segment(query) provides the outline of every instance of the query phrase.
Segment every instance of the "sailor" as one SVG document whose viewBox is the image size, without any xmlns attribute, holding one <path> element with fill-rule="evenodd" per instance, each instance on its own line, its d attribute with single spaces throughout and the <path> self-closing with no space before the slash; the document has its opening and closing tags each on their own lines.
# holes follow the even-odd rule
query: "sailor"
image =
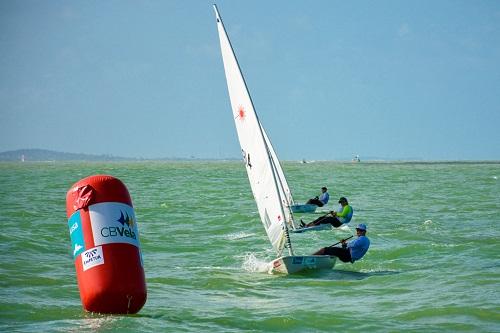
<svg viewBox="0 0 500 333">
<path fill-rule="evenodd" d="M 356 228 L 356 232 L 358 238 L 347 243 L 345 239 L 341 241 L 343 247 L 324 247 L 317 251 L 314 255 L 326 255 L 335 256 L 339 258 L 342 262 L 349 262 L 353 263 L 356 261 L 361 259 L 366 253 L 370 245 L 370 240 L 366 236 L 367 226 L 364 224 L 359 224 Z"/>
<path fill-rule="evenodd" d="M 329 199 L 329 194 L 327 191 L 327 187 L 322 187 L 321 189 L 322 193 L 319 198 L 317 195 L 316 197 L 308 200 L 307 203 L 308 204 L 312 204 L 322 207 L 328 203 Z"/>
<path fill-rule="evenodd" d="M 300 227 L 307 227 L 316 226 L 322 224 L 330 224 L 334 227 L 339 227 L 342 225 L 350 222 L 352 218 L 353 214 L 353 208 L 348 204 L 348 200 L 344 197 L 341 197 L 338 202 L 341 204 L 341 209 L 339 209 L 339 212 L 333 211 L 329 212 L 328 214 L 317 219 L 307 224 L 306 224 L 301 220 Z"/>
</svg>

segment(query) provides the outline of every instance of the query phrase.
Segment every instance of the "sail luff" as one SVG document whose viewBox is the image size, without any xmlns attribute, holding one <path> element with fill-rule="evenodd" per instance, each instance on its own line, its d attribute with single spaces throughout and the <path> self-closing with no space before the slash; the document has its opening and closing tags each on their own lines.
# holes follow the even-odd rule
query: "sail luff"
<svg viewBox="0 0 500 333">
<path fill-rule="evenodd" d="M 283 170 L 279 159 L 275 150 L 264 128 L 262 126 L 262 130 L 264 134 L 267 145 L 268 144 L 272 158 L 275 161 L 276 165 L 276 169 L 278 173 L 279 178 L 283 188 L 284 192 L 286 195 L 287 202 L 291 205 L 294 203 L 292 194 L 289 185 L 287 181 Z"/>
<path fill-rule="evenodd" d="M 288 225 L 289 223 L 295 230 L 295 226 L 293 220 L 293 216 L 290 208 L 287 204 L 286 210 L 283 205 L 281 205 L 282 211 L 285 217 L 285 221 L 283 223 L 283 227 L 285 234 L 284 241 L 286 241 L 286 246 L 289 251 L 289 255 L 293 255 L 293 251 L 291 241 L 289 234 Z M 276 182 L 278 177 L 279 181 L 276 185 L 278 186 L 279 190 L 283 190 L 283 185 L 281 181 L 283 179 L 279 177 L 278 170 L 279 164 L 279 160 L 273 158 L 275 155 L 274 151 L 272 151 L 272 146 L 267 146 L 271 164 L 273 171 L 274 176 Z M 280 203 L 286 200 L 279 195 L 281 194 L 278 190 L 278 194 L 280 201 Z M 267 139 L 266 143 L 271 143 Z M 268 139 L 267 136 L 264 138 Z M 281 253 L 278 254 L 280 257 Z M 261 127 L 262 131 L 264 129 Z M 262 133 L 265 135 L 265 132 Z M 275 163 L 278 162 L 278 165 Z"/>
<path fill-rule="evenodd" d="M 249 180 L 263 226 L 273 247 L 280 256 L 284 247 L 287 243 L 291 255 L 292 251 L 287 231 L 286 215 L 281 203 L 281 197 L 278 185 L 276 169 L 272 162 L 271 152 L 261 125 L 255 110 L 242 73 L 216 5 L 214 5 L 221 49 L 229 95 L 236 128 Z"/>
<path fill-rule="evenodd" d="M 265 130 L 262 125 L 261 125 L 264 136 L 267 144 L 269 148 L 272 162 L 276 172 L 278 176 L 279 184 L 279 189 L 283 197 L 286 201 L 283 202 L 284 207 L 284 211 L 286 218 L 286 220 L 291 227 L 295 230 L 295 225 L 292 211 L 291 207 L 294 203 L 292 194 L 280 162 L 278 157 L 268 136 Z"/>
</svg>

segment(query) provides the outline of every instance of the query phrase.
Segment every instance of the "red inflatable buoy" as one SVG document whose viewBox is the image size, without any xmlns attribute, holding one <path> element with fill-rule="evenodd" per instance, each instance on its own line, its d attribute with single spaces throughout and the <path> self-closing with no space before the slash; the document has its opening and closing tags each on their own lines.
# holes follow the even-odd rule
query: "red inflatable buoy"
<svg viewBox="0 0 500 333">
<path fill-rule="evenodd" d="M 74 184 L 68 192 L 66 197 L 68 224 L 70 234 L 79 290 L 82 303 L 85 310 L 100 313 L 129 314 L 137 313 L 145 304 L 147 295 L 145 277 L 140 249 L 138 229 L 131 199 L 126 187 L 119 179 L 106 175 L 96 175 L 85 178 Z"/>
</svg>

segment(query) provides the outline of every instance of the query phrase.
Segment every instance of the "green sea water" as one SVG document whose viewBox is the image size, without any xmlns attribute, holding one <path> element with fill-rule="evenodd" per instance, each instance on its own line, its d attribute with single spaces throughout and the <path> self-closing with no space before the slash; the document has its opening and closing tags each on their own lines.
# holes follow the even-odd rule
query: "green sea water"
<svg viewBox="0 0 500 333">
<path fill-rule="evenodd" d="M 356 211 L 350 229 L 292 234 L 295 254 L 307 254 L 352 234 L 356 223 L 367 223 L 371 247 L 364 258 L 354 264 L 339 263 L 331 270 L 291 276 L 266 274 L 265 267 L 274 255 L 261 224 L 243 165 L 238 161 L 214 162 L 188 162 L 74 163 L 0 163 L 0 332 L 374 332 L 500 332 L 500 163 L 346 163 L 320 162 L 305 164 L 286 161 L 283 166 L 296 201 L 302 202 L 319 193 L 321 186 L 327 186 L 332 197 L 327 209 L 335 209 L 338 196 L 346 196 Z M 74 182 L 93 174 L 109 174 L 121 179 L 126 185 L 133 200 L 139 231 L 149 298 L 138 315 L 123 316 L 86 313 L 81 307 L 65 212 L 65 194 Z M 295 215 L 307 221 L 321 215 Z"/>
</svg>

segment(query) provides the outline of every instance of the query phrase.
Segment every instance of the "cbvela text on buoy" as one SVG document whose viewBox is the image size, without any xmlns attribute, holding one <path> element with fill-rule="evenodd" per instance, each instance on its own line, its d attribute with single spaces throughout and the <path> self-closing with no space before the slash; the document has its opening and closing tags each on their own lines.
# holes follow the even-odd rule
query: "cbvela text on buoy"
<svg viewBox="0 0 500 333">
<path fill-rule="evenodd" d="M 85 310 L 92 312 L 122 314 L 130 314 L 137 313 L 146 302 L 147 294 L 137 223 L 130 195 L 126 187 L 119 179 L 106 175 L 95 175 L 83 179 L 74 184 L 67 193 L 66 200 L 69 232 L 71 239 L 72 249 L 81 301 Z"/>
</svg>

